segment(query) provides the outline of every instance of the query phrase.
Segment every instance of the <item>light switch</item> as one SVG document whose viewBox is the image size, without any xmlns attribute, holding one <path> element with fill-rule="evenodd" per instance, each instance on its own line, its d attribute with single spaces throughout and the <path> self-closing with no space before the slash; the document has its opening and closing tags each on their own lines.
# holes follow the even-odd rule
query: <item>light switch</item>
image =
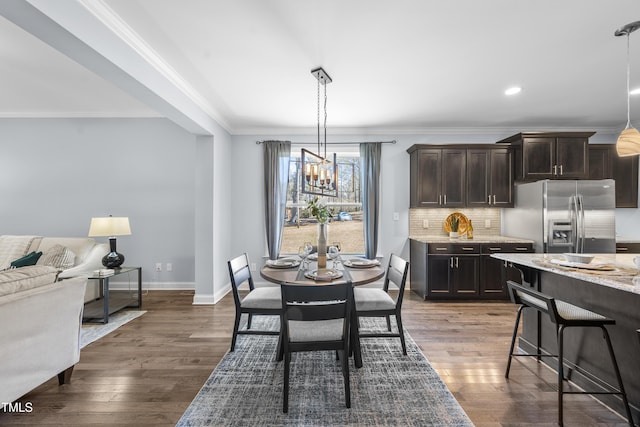
<svg viewBox="0 0 640 427">
<path fill-rule="evenodd" d="M 399 214 L 398 212 L 394 212 L 393 215 L 393 219 L 394 221 L 398 221 L 399 219 Z"/>
<path fill-rule="evenodd" d="M 491 228 L 491 220 L 489 219 L 485 219 L 485 228 Z"/>
<path fill-rule="evenodd" d="M 429 220 L 427 219 L 423 219 L 423 228 L 427 229 L 428 227 L 429 229 Z"/>
</svg>

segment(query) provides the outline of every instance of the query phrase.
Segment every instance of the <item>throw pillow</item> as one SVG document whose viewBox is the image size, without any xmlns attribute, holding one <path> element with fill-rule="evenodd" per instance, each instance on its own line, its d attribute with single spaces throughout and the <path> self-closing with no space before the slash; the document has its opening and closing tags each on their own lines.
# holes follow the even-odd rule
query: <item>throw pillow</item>
<svg viewBox="0 0 640 427">
<path fill-rule="evenodd" d="M 35 265 L 41 256 L 43 252 L 32 252 L 24 256 L 11 262 L 10 266 L 13 268 L 19 268 L 21 267 Z"/>
<path fill-rule="evenodd" d="M 62 270 L 70 268 L 74 266 L 75 258 L 75 254 L 70 250 L 62 245 L 56 244 L 45 251 L 42 257 L 38 260 L 37 264 L 55 267 Z"/>
</svg>

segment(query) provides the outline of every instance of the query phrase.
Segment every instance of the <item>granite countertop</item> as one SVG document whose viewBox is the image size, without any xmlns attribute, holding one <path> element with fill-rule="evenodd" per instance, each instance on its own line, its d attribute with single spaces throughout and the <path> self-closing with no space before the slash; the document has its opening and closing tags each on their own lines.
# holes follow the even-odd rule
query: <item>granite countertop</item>
<svg viewBox="0 0 640 427">
<path fill-rule="evenodd" d="M 411 236 L 408 238 L 424 243 L 445 243 L 443 242 L 452 243 L 534 243 L 534 241 L 520 238 L 516 238 L 498 235 L 478 235 L 476 234 L 473 239 L 468 239 L 464 236 L 457 239 L 452 239 L 445 235 Z"/>
<path fill-rule="evenodd" d="M 560 266 L 549 262 L 554 259 L 565 260 L 564 256 L 560 254 L 512 253 L 491 254 L 492 257 L 527 267 L 554 273 L 636 294 L 640 294 L 640 271 L 636 267 L 633 260 L 638 254 L 597 254 L 590 265 L 607 264 L 616 268 L 612 271 L 598 271 Z"/>
</svg>

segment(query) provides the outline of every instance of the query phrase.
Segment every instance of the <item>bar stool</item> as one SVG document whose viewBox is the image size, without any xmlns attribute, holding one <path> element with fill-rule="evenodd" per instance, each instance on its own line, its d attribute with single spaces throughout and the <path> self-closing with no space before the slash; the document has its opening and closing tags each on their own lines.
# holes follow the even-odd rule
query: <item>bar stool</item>
<svg viewBox="0 0 640 427">
<path fill-rule="evenodd" d="M 507 281 L 510 298 L 516 304 L 521 305 L 518 309 L 505 376 L 508 379 L 512 357 L 517 356 L 558 357 L 558 424 L 563 426 L 563 394 L 616 394 L 621 396 L 625 407 L 629 425 L 634 426 L 631 412 L 609 335 L 605 325 L 615 325 L 614 320 L 593 312 L 553 298 L 545 294 L 511 281 Z M 568 327 L 597 327 L 601 329 L 606 342 L 618 383 L 618 389 L 610 389 L 606 391 L 564 391 L 563 386 L 564 375 L 563 370 L 563 346 L 564 330 Z M 558 349 L 558 355 L 536 353 L 532 354 L 514 354 L 514 348 L 521 314 L 524 308 L 532 308 L 549 316 L 551 320 L 556 326 Z M 576 370 L 580 369 L 576 366 Z"/>
</svg>

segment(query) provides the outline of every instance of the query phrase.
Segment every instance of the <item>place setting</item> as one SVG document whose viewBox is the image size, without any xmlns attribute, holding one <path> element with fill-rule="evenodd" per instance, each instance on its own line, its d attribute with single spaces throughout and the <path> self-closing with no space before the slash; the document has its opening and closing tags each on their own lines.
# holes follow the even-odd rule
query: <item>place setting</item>
<svg viewBox="0 0 640 427">
<path fill-rule="evenodd" d="M 358 269 L 366 268 L 370 268 L 380 266 L 379 260 L 375 259 L 372 260 L 363 258 L 351 258 L 343 261 L 343 265 L 350 268 L 360 268 Z"/>
<path fill-rule="evenodd" d="M 284 259 L 271 260 L 267 260 L 265 264 L 268 267 L 278 269 L 286 269 L 295 268 L 299 266 L 301 262 L 300 260 L 293 258 L 282 258 Z"/>
</svg>

